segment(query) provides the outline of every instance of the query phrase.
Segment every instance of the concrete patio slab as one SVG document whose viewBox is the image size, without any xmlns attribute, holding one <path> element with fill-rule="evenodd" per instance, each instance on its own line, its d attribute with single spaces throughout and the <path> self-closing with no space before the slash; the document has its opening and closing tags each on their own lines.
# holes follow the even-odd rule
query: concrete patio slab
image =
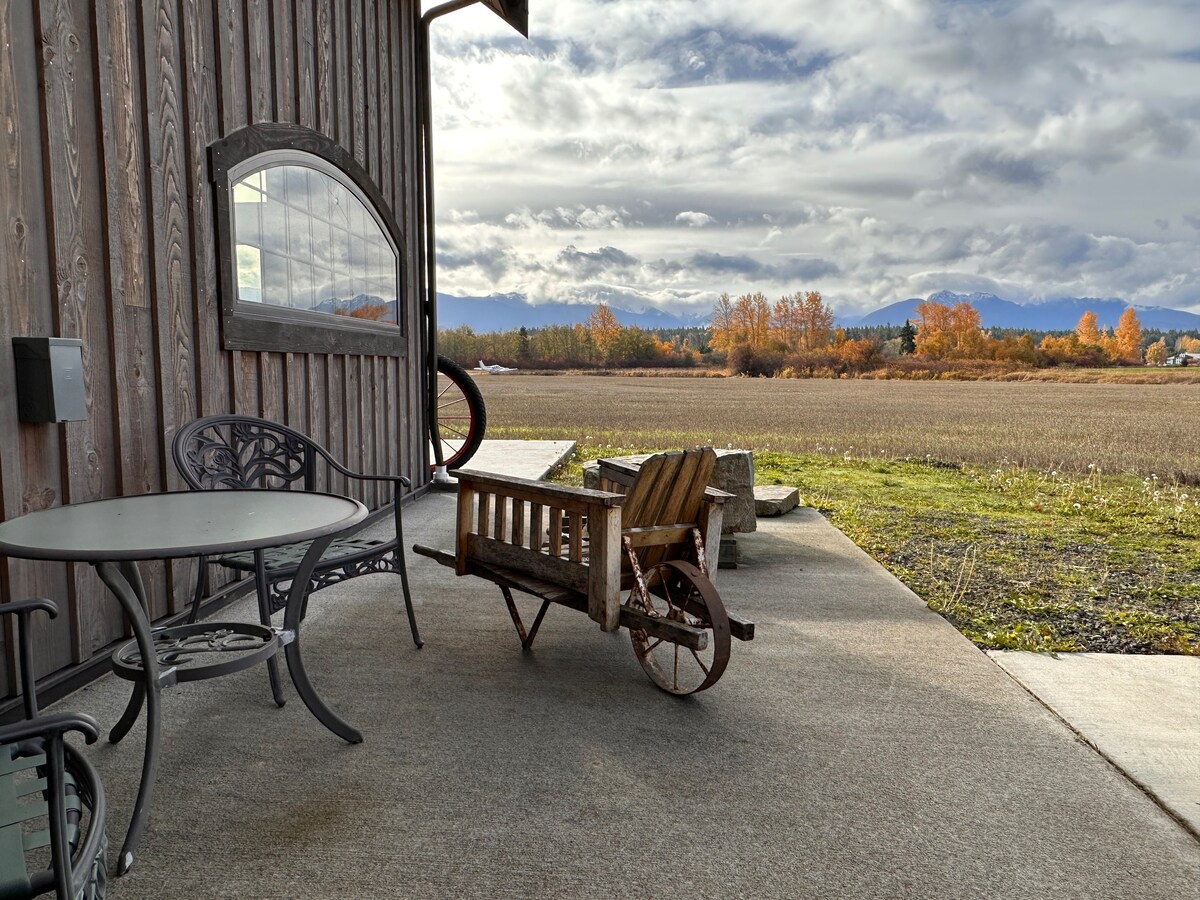
<svg viewBox="0 0 1200 900">
<path fill-rule="evenodd" d="M 166 692 L 162 780 L 135 869 L 110 885 L 112 898 L 572 897 L 935 898 L 1175 898 L 1192 895 L 1200 879 L 1200 843 L 999 668 L 813 510 L 797 510 L 742 538 L 743 565 L 717 578 L 728 607 L 758 622 L 757 640 L 735 646 L 727 675 L 706 694 L 678 700 L 655 689 L 638 666 L 625 633 L 605 635 L 578 612 L 552 610 L 531 653 L 522 653 L 495 586 L 410 555 L 424 650 L 410 645 L 395 576 L 366 576 L 314 595 L 302 633 L 308 670 L 327 703 L 366 735 L 365 744 L 348 746 L 318 725 L 289 687 L 287 707 L 275 709 L 262 670 L 176 687 Z M 112 837 L 123 833 L 140 765 L 140 723 L 123 745 L 88 748 L 108 787 Z M 434 493 L 405 510 L 408 541 L 452 547 L 455 498 Z M 121 711 L 129 686 L 109 677 L 71 696 L 62 706 L 91 713 L 108 727 Z M 238 612 L 252 619 L 253 602 L 242 600 Z"/>
<path fill-rule="evenodd" d="M 508 475 L 535 480 L 543 479 L 557 465 L 573 453 L 576 445 L 575 441 L 545 441 L 497 440 L 485 439 L 474 455 L 463 467 L 468 469 Z M 450 476 L 453 482 L 453 472 Z"/>
<path fill-rule="evenodd" d="M 1200 658 L 1177 656 L 1142 656 L 1090 653 L 1049 655 L 1013 652 L 994 652 L 989 654 L 998 664 L 1063 719 L 1087 741 L 1188 825 L 1195 835 L 1200 835 Z"/>
</svg>

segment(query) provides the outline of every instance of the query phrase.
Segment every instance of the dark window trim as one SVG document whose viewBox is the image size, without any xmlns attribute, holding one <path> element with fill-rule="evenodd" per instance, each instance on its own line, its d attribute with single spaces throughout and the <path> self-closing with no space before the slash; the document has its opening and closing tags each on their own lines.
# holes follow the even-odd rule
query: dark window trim
<svg viewBox="0 0 1200 900">
<path fill-rule="evenodd" d="M 393 325 L 276 306 L 237 301 L 236 264 L 231 214 L 231 172 L 244 174 L 251 169 L 243 164 L 262 153 L 284 157 L 289 153 L 312 154 L 342 175 L 370 202 L 366 204 L 396 248 L 398 260 L 398 285 L 404 286 L 407 255 L 399 227 L 386 200 L 365 171 L 347 151 L 323 135 L 297 125 L 260 122 L 237 131 L 210 146 L 210 169 L 215 195 L 218 286 L 221 308 L 223 348 L 229 350 L 375 355 L 405 357 L 408 352 L 405 309 L 408 300 L 402 289 L 397 299 L 397 325 Z"/>
</svg>

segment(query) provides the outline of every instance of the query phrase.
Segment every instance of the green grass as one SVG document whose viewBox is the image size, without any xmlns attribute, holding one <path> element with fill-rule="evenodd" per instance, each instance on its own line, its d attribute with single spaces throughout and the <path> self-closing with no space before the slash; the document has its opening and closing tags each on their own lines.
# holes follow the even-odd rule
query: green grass
<svg viewBox="0 0 1200 900">
<path fill-rule="evenodd" d="M 755 453 L 757 483 L 795 485 L 803 497 L 980 647 L 1058 652 L 1081 651 L 1200 654 L 1200 488 L 1151 477 L 1029 470 L 1006 464 L 982 468 L 934 459 L 892 459 L 760 451 Z M 557 478 L 579 484 L 583 460 L 660 449 L 671 443 L 630 440 L 623 445 L 585 443 Z"/>
</svg>

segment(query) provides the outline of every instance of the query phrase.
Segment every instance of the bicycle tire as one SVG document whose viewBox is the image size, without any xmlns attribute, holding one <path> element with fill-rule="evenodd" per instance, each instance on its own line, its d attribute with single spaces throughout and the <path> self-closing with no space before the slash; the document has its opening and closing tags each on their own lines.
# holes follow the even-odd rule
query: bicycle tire
<svg viewBox="0 0 1200 900">
<path fill-rule="evenodd" d="M 487 419 L 484 399 L 473 378 L 460 366 L 449 358 L 439 355 L 437 359 L 438 378 L 437 395 L 437 439 L 441 442 L 444 463 L 448 469 L 455 469 L 466 463 L 477 451 L 484 437 Z M 436 468 L 436 463 L 431 461 L 431 468 Z"/>
</svg>

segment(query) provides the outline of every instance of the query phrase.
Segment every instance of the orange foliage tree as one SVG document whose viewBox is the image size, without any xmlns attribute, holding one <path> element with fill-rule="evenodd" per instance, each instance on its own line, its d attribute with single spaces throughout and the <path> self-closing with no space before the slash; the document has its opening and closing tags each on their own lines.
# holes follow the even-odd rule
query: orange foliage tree
<svg viewBox="0 0 1200 900">
<path fill-rule="evenodd" d="M 600 303 L 586 320 L 585 327 L 597 351 L 605 362 L 610 361 L 621 337 L 622 327 L 607 304 Z"/>
<path fill-rule="evenodd" d="M 1114 333 L 1116 357 L 1130 361 L 1140 361 L 1141 355 L 1142 329 L 1134 309 L 1129 308 L 1121 315 Z"/>
<path fill-rule="evenodd" d="M 931 301 L 927 301 L 918 305 L 916 311 L 918 315 L 917 334 L 915 339 L 916 353 L 934 359 L 982 359 L 991 356 L 991 339 L 982 331 L 979 312 L 965 301 L 950 307 Z"/>
</svg>

